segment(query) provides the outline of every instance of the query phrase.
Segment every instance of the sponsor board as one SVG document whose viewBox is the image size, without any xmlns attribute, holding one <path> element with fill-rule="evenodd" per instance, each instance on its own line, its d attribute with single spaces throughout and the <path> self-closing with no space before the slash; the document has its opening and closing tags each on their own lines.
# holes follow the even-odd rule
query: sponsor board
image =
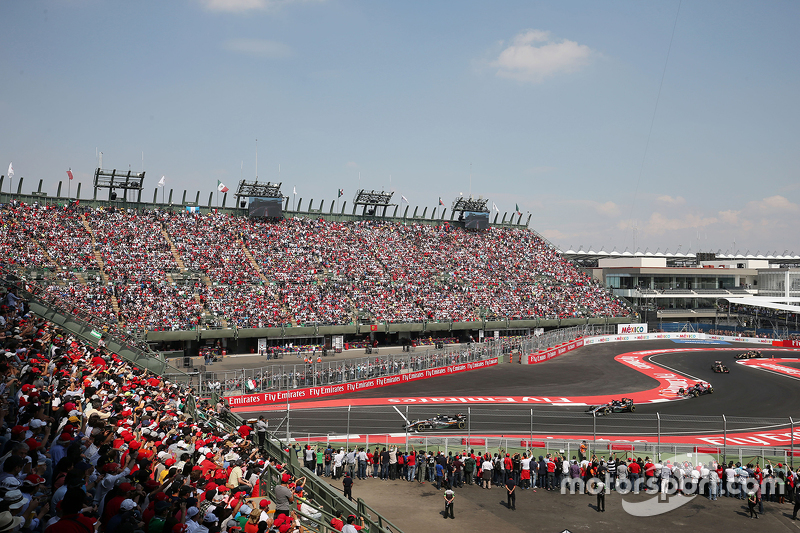
<svg viewBox="0 0 800 533">
<path fill-rule="evenodd" d="M 535 364 L 540 363 L 574 350 L 584 345 L 583 339 L 579 339 L 563 345 L 529 355 L 527 362 L 529 364 Z"/>
<path fill-rule="evenodd" d="M 411 372 L 394 376 L 378 377 L 354 382 L 328 385 L 283 391 L 268 392 L 246 395 L 226 397 L 231 408 L 261 406 L 281 402 L 315 399 L 333 395 L 357 392 L 364 390 L 393 385 L 450 374 L 485 368 L 499 364 L 497 358 L 493 358 L 479 361 L 463 363 L 449 366 Z"/>
<path fill-rule="evenodd" d="M 617 324 L 617 334 L 646 334 L 648 331 L 648 327 L 646 323 L 639 323 L 635 324 Z"/>
<path fill-rule="evenodd" d="M 686 344 L 709 345 L 730 345 L 730 343 L 725 341 L 719 340 L 697 339 L 671 339 L 673 343 L 682 344 Z"/>
<path fill-rule="evenodd" d="M 758 344 L 774 344 L 772 339 L 710 335 L 702 333 L 688 332 L 669 333 L 667 332 L 661 332 L 657 333 L 647 333 L 635 335 L 616 335 L 589 337 L 584 339 L 584 345 L 599 344 L 613 342 L 622 342 L 646 340 L 677 339 L 702 340 L 708 339 L 729 342 L 740 342 Z"/>
</svg>

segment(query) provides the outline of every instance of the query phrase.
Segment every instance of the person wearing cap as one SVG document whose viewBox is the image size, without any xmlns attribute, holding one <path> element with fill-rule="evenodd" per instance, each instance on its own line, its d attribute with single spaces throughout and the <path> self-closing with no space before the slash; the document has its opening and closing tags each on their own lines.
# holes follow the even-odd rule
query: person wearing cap
<svg viewBox="0 0 800 533">
<path fill-rule="evenodd" d="M 134 529 L 141 529 L 145 524 L 141 519 L 141 514 L 137 503 L 129 498 L 125 498 L 119 506 L 119 512 L 110 518 L 104 529 L 105 533 L 114 533 L 121 524 L 126 523 L 130 523 Z"/>
<path fill-rule="evenodd" d="M 281 481 L 280 485 L 276 486 L 274 490 L 275 496 L 275 516 L 282 515 L 289 516 L 291 508 L 291 504 L 294 500 L 294 495 L 291 489 L 287 486 L 291 479 L 291 477 L 287 472 L 281 475 Z"/>
<path fill-rule="evenodd" d="M 259 507 L 260 513 L 259 522 L 264 521 L 264 522 L 271 521 L 271 518 L 268 512 L 271 501 L 265 498 L 259 502 Z"/>
<path fill-rule="evenodd" d="M 97 505 L 102 517 L 104 501 L 106 494 L 113 489 L 119 479 L 126 476 L 130 473 L 131 467 L 135 461 L 136 454 L 133 453 L 128 456 L 126 465 L 123 470 L 118 463 L 108 463 L 103 466 L 101 472 L 104 476 L 97 485 L 94 500 Z"/>
<path fill-rule="evenodd" d="M 311 497 L 308 497 L 301 502 L 300 511 L 302 514 L 308 517 L 312 520 L 312 527 L 317 527 L 317 521 L 321 520 L 322 516 L 322 512 L 318 509 L 312 506 L 313 501 Z"/>
<path fill-rule="evenodd" d="M 342 529 L 342 533 L 358 533 L 358 530 L 355 525 L 356 519 L 355 515 L 351 515 L 347 517 L 347 522 Z"/>
<path fill-rule="evenodd" d="M 200 533 L 202 529 L 208 530 L 197 521 L 204 516 L 200 514 L 200 510 L 195 506 L 187 506 L 186 515 L 187 520 L 186 520 L 185 524 L 187 527 L 187 533 Z"/>
</svg>

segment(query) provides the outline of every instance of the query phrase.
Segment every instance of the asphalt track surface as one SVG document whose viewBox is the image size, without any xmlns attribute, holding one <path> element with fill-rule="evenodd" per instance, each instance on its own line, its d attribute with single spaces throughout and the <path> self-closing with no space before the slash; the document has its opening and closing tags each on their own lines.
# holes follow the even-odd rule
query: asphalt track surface
<svg viewBox="0 0 800 533">
<path fill-rule="evenodd" d="M 669 341 L 658 340 L 586 346 L 546 362 L 534 365 L 507 363 L 486 369 L 443 376 L 337 396 L 338 400 L 369 398 L 440 396 L 606 396 L 610 399 L 659 386 L 656 380 L 614 360 L 615 356 L 627 352 L 664 349 L 677 351 L 651 356 L 651 362 L 713 385 L 715 393 L 691 399 L 653 404 L 639 404 L 635 414 L 623 413 L 592 419 L 583 406 L 495 405 L 472 405 L 469 432 L 474 435 L 527 434 L 592 434 L 594 422 L 598 434 L 611 434 L 631 437 L 656 435 L 656 413 L 662 415 L 662 433 L 693 435 L 722 432 L 722 414 L 729 418 L 728 432 L 776 430 L 789 427 L 788 417 L 800 415 L 800 380 L 736 364 L 735 354 L 754 348 L 752 344 L 711 345 L 707 344 L 679 344 Z M 404 417 L 414 420 L 440 414 L 453 414 L 468 410 L 464 405 L 415 405 L 354 407 L 349 414 L 346 407 L 302 410 L 302 402 L 292 402 L 290 425 L 292 435 L 381 434 L 402 432 Z M 798 357 L 797 353 L 758 347 L 768 357 Z M 730 374 L 716 374 L 711 370 L 712 362 L 720 360 L 731 369 Z M 283 417 L 274 411 L 264 411 L 271 420 L 276 421 Z M 706 417 L 684 422 L 683 415 Z"/>
</svg>

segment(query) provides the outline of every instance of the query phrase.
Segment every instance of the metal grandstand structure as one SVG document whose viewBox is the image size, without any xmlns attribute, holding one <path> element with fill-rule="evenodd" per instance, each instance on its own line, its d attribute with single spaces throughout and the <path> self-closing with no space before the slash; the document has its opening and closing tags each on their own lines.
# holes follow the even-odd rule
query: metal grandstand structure
<svg viewBox="0 0 800 533">
<path fill-rule="evenodd" d="M 115 189 L 122 189 L 127 194 L 128 191 L 139 191 L 139 197 L 143 188 L 143 182 L 146 172 L 120 171 L 116 169 L 109 170 L 98 168 L 95 171 L 93 184 L 95 191 L 95 196 L 99 189 L 109 189 L 109 200 L 115 200 L 116 196 Z"/>
<path fill-rule="evenodd" d="M 235 196 L 238 202 L 241 198 L 254 197 L 277 198 L 283 198 L 281 191 L 281 187 L 282 183 L 270 183 L 272 182 L 260 183 L 257 181 L 249 182 L 245 180 L 240 180 Z"/>
<path fill-rule="evenodd" d="M 451 203 L 451 211 L 456 212 L 473 212 L 488 213 L 490 212 L 487 207 L 488 199 L 481 198 L 480 196 L 476 199 L 459 196 Z"/>
<path fill-rule="evenodd" d="M 355 207 L 363 206 L 362 215 L 376 215 L 379 208 L 383 207 L 382 216 L 385 216 L 387 207 L 392 206 L 391 200 L 394 192 L 376 191 L 368 191 L 364 189 L 359 189 L 356 193 L 353 200 Z"/>
</svg>

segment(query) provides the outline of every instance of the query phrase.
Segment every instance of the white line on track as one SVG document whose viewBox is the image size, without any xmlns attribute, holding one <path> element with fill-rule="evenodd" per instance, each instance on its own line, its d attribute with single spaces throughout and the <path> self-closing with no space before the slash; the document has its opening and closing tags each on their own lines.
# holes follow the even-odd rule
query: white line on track
<svg viewBox="0 0 800 533">
<path fill-rule="evenodd" d="M 701 381 L 705 382 L 706 381 L 701 379 L 684 372 L 675 369 L 661 363 L 656 363 L 657 365 L 670 370 L 676 373 L 690 378 L 696 381 Z M 656 357 L 663 355 L 668 355 L 666 354 L 656 354 L 648 357 L 645 359 L 652 361 Z"/>
<path fill-rule="evenodd" d="M 737 361 L 737 363 L 745 367 L 763 371 L 786 378 L 788 378 L 800 381 L 800 378 L 784 373 L 760 367 L 760 366 L 746 364 L 744 361 Z"/>
</svg>

